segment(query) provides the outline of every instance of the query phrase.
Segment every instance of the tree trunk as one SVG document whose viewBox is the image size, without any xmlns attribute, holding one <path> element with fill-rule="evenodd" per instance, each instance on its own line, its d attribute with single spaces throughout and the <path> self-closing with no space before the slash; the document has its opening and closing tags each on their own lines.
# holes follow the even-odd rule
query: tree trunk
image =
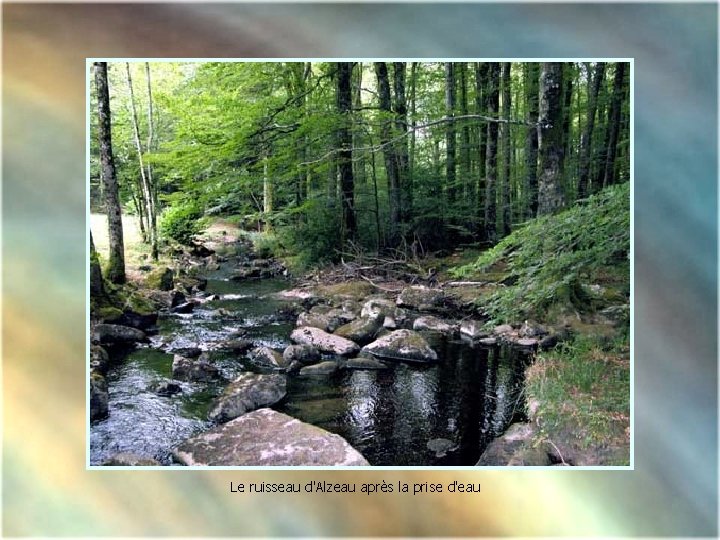
<svg viewBox="0 0 720 540">
<path fill-rule="evenodd" d="M 158 260 L 157 214 L 157 190 L 152 175 L 152 169 L 149 163 L 147 165 L 147 176 L 150 192 L 149 207 L 150 211 L 149 220 L 151 243 L 151 256 L 154 261 Z M 154 134 L 153 104 L 151 86 L 150 66 L 146 61 L 145 68 L 148 97 L 148 137 L 147 148 L 148 152 L 152 151 L 154 144 L 155 132 Z"/>
<path fill-rule="evenodd" d="M 538 203 L 538 215 L 553 213 L 564 206 L 560 169 L 560 164 L 563 152 L 562 97 L 562 63 L 543 63 L 540 82 L 539 122 L 541 126 L 540 137 L 540 169 Z"/>
<path fill-rule="evenodd" d="M 269 175 L 268 166 L 268 157 L 264 155 L 263 160 L 263 220 L 265 233 L 272 230 L 271 215 L 273 211 L 273 186 Z"/>
<path fill-rule="evenodd" d="M 485 186 L 487 143 L 486 137 L 487 129 L 486 124 L 481 122 L 478 128 L 478 139 L 479 153 L 475 203 L 477 212 L 477 230 L 481 238 L 485 235 L 484 225 L 484 202 L 483 197 Z M 486 114 L 487 104 L 487 95 L 486 82 L 488 70 L 488 63 L 478 62 L 475 66 L 476 99 L 475 103 L 476 113 L 479 115 Z"/>
<path fill-rule="evenodd" d="M 390 86 L 386 62 L 376 62 L 375 66 L 380 110 L 385 117 L 382 121 L 382 125 L 380 133 L 380 144 L 383 148 L 383 152 L 388 186 L 389 222 L 388 241 L 389 245 L 396 246 L 399 240 L 401 209 L 401 190 L 398 163 L 395 153 L 395 146 L 391 143 L 392 137 L 392 126 L 390 120 L 392 114 Z"/>
<path fill-rule="evenodd" d="M 510 181 L 511 167 L 511 145 L 510 126 L 509 122 L 501 125 L 502 131 L 503 155 L 503 182 L 501 195 L 502 207 L 502 235 L 507 236 L 511 231 Z M 502 104 L 503 110 L 502 115 L 506 120 L 510 120 L 511 103 L 510 80 L 511 63 L 507 62 L 502 65 Z"/>
<path fill-rule="evenodd" d="M 407 202 L 408 206 L 405 210 L 408 216 L 408 220 L 412 220 L 413 215 L 414 181 L 415 159 L 416 135 L 415 129 L 417 124 L 416 117 L 416 98 L 417 72 L 418 62 L 413 62 L 411 66 L 410 115 L 411 126 L 410 143 L 410 147 L 408 159 L 408 184 L 407 189 L 409 197 Z"/>
<path fill-rule="evenodd" d="M 408 131 L 407 118 L 407 104 L 405 92 L 406 76 L 406 64 L 401 62 L 396 62 L 394 64 L 393 75 L 394 99 L 393 106 L 395 117 L 395 123 L 397 132 L 395 146 L 395 152 L 397 160 L 398 182 L 398 186 L 400 193 L 400 207 L 399 218 L 401 223 L 407 223 L 409 216 L 411 195 L 409 192 L 409 167 L 408 142 L 406 137 L 399 137 Z"/>
<path fill-rule="evenodd" d="M 445 64 L 445 110 L 446 108 L 445 118 L 449 120 L 446 125 L 446 150 L 447 154 L 446 165 L 446 185 L 448 196 L 448 202 L 452 208 L 455 204 L 457 196 L 456 175 L 456 137 L 454 121 L 453 121 L 456 97 L 455 84 L 455 71 L 453 63 L 449 62 Z"/>
<path fill-rule="evenodd" d="M 142 195 L 143 204 L 148 227 L 148 234 L 151 245 L 157 241 L 153 238 L 152 215 L 152 191 L 145 169 L 143 161 L 143 152 L 140 139 L 137 111 L 134 98 L 134 93 L 129 63 L 126 62 L 126 74 L 130 97 L 131 112 L 131 116 L 133 127 L 134 140 L 137 152 L 141 179 Z"/>
<path fill-rule="evenodd" d="M 101 268 L 95 248 L 92 235 L 90 231 L 90 292 L 91 296 L 100 296 L 104 294 L 104 288 Z"/>
<path fill-rule="evenodd" d="M 563 132 L 563 138 L 562 145 L 563 151 L 560 158 L 560 171 L 562 182 L 567 178 L 565 165 L 568 155 L 567 151 L 570 137 L 572 114 L 571 108 L 573 92 L 573 63 L 565 63 L 563 66 L 564 71 L 563 78 L 564 83 L 563 96 L 563 109 L 562 114 Z"/>
<path fill-rule="evenodd" d="M 471 193 L 471 189 L 472 185 L 470 171 L 470 127 L 467 121 L 464 121 L 461 131 L 461 140 L 459 156 L 459 169 L 463 191 L 463 200 L 465 204 L 475 199 Z M 464 116 L 468 116 L 467 79 L 467 63 L 458 63 L 460 79 L 459 83 L 460 93 L 460 114 Z"/>
<path fill-rule="evenodd" d="M 590 161 L 592 145 L 592 140 L 594 127 L 598 93 L 601 86 L 604 75 L 605 63 L 599 62 L 596 66 L 594 75 L 588 81 L 588 97 L 587 122 L 581 139 L 580 158 L 580 169 L 578 183 L 578 199 L 584 199 L 588 193 L 588 186 L 590 170 Z"/>
<path fill-rule="evenodd" d="M 526 143 L 526 192 L 527 210 L 526 217 L 535 217 L 537 213 L 538 203 L 537 169 L 538 161 L 538 138 L 539 128 L 532 127 L 527 130 Z M 539 72 L 537 63 L 525 63 L 525 97 L 527 105 L 527 118 L 529 123 L 537 123 L 539 114 L 538 93 Z"/>
<path fill-rule="evenodd" d="M 120 284 L 125 282 L 124 242 L 123 238 L 122 217 L 117 178 L 112 150 L 111 131 L 111 117 L 106 62 L 94 62 L 98 102 L 98 130 L 101 166 L 101 176 L 104 188 L 106 214 L 108 220 L 109 252 L 107 272 L 107 277 L 112 283 Z"/>
<path fill-rule="evenodd" d="M 485 239 L 494 244 L 497 240 L 496 220 L 497 176 L 497 160 L 498 126 L 497 122 L 487 122 L 487 131 L 486 169 L 485 212 L 484 220 L 485 228 Z M 494 62 L 488 64 L 488 71 L 486 111 L 488 116 L 497 117 L 499 101 L 500 64 Z"/>
<path fill-rule="evenodd" d="M 336 98 L 337 112 L 341 118 L 340 125 L 337 131 L 338 153 L 338 165 L 340 180 L 343 233 L 342 239 L 354 239 L 356 235 L 356 224 L 354 204 L 354 183 L 352 163 L 352 134 L 351 130 L 352 112 L 352 96 L 351 81 L 353 65 L 351 62 L 337 62 L 337 85 Z"/>
<path fill-rule="evenodd" d="M 606 154 L 605 173 L 603 181 L 603 187 L 611 185 L 615 182 L 615 160 L 620 123 L 620 119 L 622 99 L 624 92 L 623 86 L 625 66 L 624 62 L 617 62 L 616 66 L 610 112 L 608 118 L 608 142 L 606 146 Z"/>
</svg>

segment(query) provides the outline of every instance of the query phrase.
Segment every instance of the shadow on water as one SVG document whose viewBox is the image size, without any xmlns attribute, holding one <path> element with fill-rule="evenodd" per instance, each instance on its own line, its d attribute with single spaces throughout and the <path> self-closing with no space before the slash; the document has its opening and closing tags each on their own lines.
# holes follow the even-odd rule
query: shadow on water
<svg viewBox="0 0 720 540">
<path fill-rule="evenodd" d="M 437 364 L 427 366 L 393 363 L 391 369 L 380 371 L 360 371 L 342 370 L 329 377 L 289 377 L 287 398 L 274 408 L 280 411 L 343 436 L 374 465 L 474 465 L 485 446 L 513 421 L 522 418 L 522 387 L 527 355 L 507 347 L 474 347 L 464 342 L 445 340 L 431 336 L 429 340 L 441 358 Z M 109 417 L 90 428 L 91 464 L 100 464 L 116 452 L 131 452 L 153 457 L 168 465 L 172 448 L 187 438 L 212 426 L 206 419 L 213 399 L 222 391 L 222 384 L 180 383 L 183 393 L 170 397 L 159 396 L 154 391 L 156 384 L 171 380 L 172 355 L 153 348 L 140 348 L 120 356 L 107 376 L 109 388 Z M 210 358 L 227 380 L 245 371 L 262 371 L 243 356 L 213 349 L 239 331 L 244 332 L 243 338 L 281 350 L 289 343 L 289 335 L 294 325 L 285 317 L 277 317 L 289 304 L 273 295 L 288 286 L 286 281 L 274 279 L 241 283 L 209 278 L 207 292 L 220 298 L 199 305 L 191 315 L 167 315 L 158 322 L 159 334 L 153 338 L 153 344 L 171 352 L 174 348 L 197 346 L 209 351 Z M 427 444 L 434 439 L 446 439 L 449 449 L 429 450 Z"/>
</svg>

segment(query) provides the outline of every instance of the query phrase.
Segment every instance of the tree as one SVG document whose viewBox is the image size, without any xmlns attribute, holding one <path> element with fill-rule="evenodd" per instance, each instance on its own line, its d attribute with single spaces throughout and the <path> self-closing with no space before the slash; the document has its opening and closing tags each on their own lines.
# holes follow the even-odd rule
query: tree
<svg viewBox="0 0 720 540">
<path fill-rule="evenodd" d="M 485 232 L 485 239 L 494 244 L 497 240 L 496 217 L 497 175 L 498 122 L 490 121 L 487 125 L 487 136 L 486 165 L 485 214 L 484 218 Z M 497 115 L 499 106 L 500 63 L 488 63 L 487 97 L 486 108 L 488 116 L 493 117 Z"/>
<path fill-rule="evenodd" d="M 538 138 L 539 128 L 530 126 L 527 130 L 526 141 L 526 181 L 527 205 L 528 217 L 533 217 L 537 214 L 538 202 L 537 170 L 538 152 Z M 524 67 L 525 89 L 525 95 L 527 111 L 527 119 L 530 124 L 534 124 L 538 123 L 539 109 L 538 96 L 539 88 L 538 84 L 539 80 L 539 65 L 536 63 L 525 63 Z"/>
<path fill-rule="evenodd" d="M 485 232 L 484 227 L 484 202 L 483 197 L 484 193 L 486 169 L 487 137 L 485 136 L 487 132 L 487 125 L 479 122 L 478 131 L 478 143 L 479 151 L 478 168 L 476 186 L 476 198 L 475 202 L 477 210 L 477 219 L 479 236 L 484 236 Z M 483 62 L 479 62 L 475 64 L 475 82 L 476 86 L 475 109 L 476 114 L 481 115 L 485 113 L 487 108 L 487 93 L 486 82 L 488 71 L 488 63 Z"/>
<path fill-rule="evenodd" d="M 409 191 L 409 167 L 408 144 L 407 138 L 402 135 L 408 131 L 407 116 L 407 103 L 405 94 L 406 74 L 406 65 L 402 62 L 394 62 L 393 67 L 393 86 L 394 92 L 393 109 L 397 134 L 394 138 L 400 196 L 400 223 L 407 223 L 411 207 L 410 201 L 412 197 Z"/>
<path fill-rule="evenodd" d="M 625 63 L 619 62 L 616 65 L 610 111 L 608 117 L 608 132 L 606 148 L 606 155 L 605 172 L 603 180 L 603 188 L 615 182 L 615 162 L 617 147 L 618 136 L 620 127 L 622 99 L 624 92 L 623 83 L 624 81 Z"/>
<path fill-rule="evenodd" d="M 147 164 L 147 177 L 150 194 L 149 202 L 151 211 L 150 216 L 151 244 L 151 256 L 154 261 L 158 260 L 157 209 L 158 204 L 157 193 L 157 188 L 153 179 L 152 168 L 149 162 Z M 149 62 L 145 62 L 145 72 L 147 85 L 148 103 L 148 132 L 147 151 L 152 153 L 153 149 L 155 136 L 154 125 L 153 99 L 152 97 L 150 67 Z"/>
<path fill-rule="evenodd" d="M 95 80 L 98 105 L 98 135 L 101 166 L 101 176 L 103 184 L 105 199 L 105 207 L 108 223 L 109 253 L 107 271 L 107 277 L 112 283 L 121 284 L 125 282 L 125 270 L 122 216 L 118 185 L 112 148 L 110 104 L 106 62 L 94 62 Z"/>
<path fill-rule="evenodd" d="M 595 68 L 594 74 L 590 77 L 590 71 L 588 71 L 588 98 L 587 121 L 584 131 L 581 138 L 580 159 L 580 166 L 578 182 L 578 199 L 584 199 L 587 195 L 590 170 L 590 161 L 592 145 L 592 141 L 597 105 L 597 97 L 604 77 L 605 63 L 599 61 Z"/>
<path fill-rule="evenodd" d="M 93 296 L 98 296 L 104 294 L 104 288 L 101 268 L 99 262 L 93 241 L 92 232 L 90 232 L 90 294 Z"/>
<path fill-rule="evenodd" d="M 455 203 L 457 194 L 456 177 L 456 137 L 454 121 L 453 121 L 456 98 L 455 79 L 455 71 L 453 63 L 449 62 L 445 64 L 445 105 L 446 109 L 445 116 L 447 120 L 446 129 L 446 150 L 447 154 L 446 165 L 446 184 L 449 202 L 451 205 Z"/>
<path fill-rule="evenodd" d="M 150 165 L 148 164 L 147 174 L 143 160 L 143 151 L 140 136 L 137 111 L 135 102 L 133 86 L 130 68 L 130 64 L 126 62 L 126 71 L 132 115 L 133 134 L 137 153 L 142 185 L 142 200 L 148 225 L 150 241 L 155 260 L 157 260 L 157 235 L 156 220 L 154 206 L 153 190 L 149 176 L 150 172 Z"/>
<path fill-rule="evenodd" d="M 502 64 L 502 116 L 507 122 L 501 125 L 502 129 L 503 157 L 503 182 L 501 194 L 502 208 L 502 235 L 507 236 L 511 231 L 510 185 L 511 163 L 511 156 L 512 150 L 511 146 L 510 127 L 511 96 L 510 87 L 510 79 L 511 63 L 507 62 Z"/>
<path fill-rule="evenodd" d="M 401 197 L 400 174 L 398 168 L 398 160 L 396 154 L 396 147 L 393 143 L 391 118 L 392 113 L 390 84 L 386 62 L 375 62 L 375 68 L 377 83 L 379 106 L 380 110 L 384 117 L 381 121 L 380 144 L 383 150 L 388 189 L 389 215 L 389 235 L 388 242 L 392 247 L 398 244 L 401 216 Z"/>
<path fill-rule="evenodd" d="M 340 125 L 337 131 L 338 157 L 338 167 L 340 179 L 342 218 L 344 238 L 354 239 L 356 235 L 356 221 L 354 205 L 354 183 L 352 161 L 352 134 L 351 130 L 352 112 L 352 96 L 351 83 L 353 63 L 347 62 L 338 62 L 336 79 L 337 83 L 336 90 L 336 102 Z"/>
<path fill-rule="evenodd" d="M 562 63 L 543 63 L 540 79 L 539 115 L 540 133 L 540 168 L 538 202 L 538 215 L 552 213 L 564 206 L 564 197 L 562 189 L 560 165 L 563 152 L 562 97 Z"/>
</svg>

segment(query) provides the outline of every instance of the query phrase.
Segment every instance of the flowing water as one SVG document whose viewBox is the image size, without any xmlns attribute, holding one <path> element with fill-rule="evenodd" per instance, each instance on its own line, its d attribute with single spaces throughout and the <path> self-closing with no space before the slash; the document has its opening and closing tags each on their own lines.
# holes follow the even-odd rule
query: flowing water
<svg viewBox="0 0 720 540">
<path fill-rule="evenodd" d="M 523 371 L 528 360 L 525 354 L 506 347 L 481 347 L 431 336 L 429 340 L 439 355 L 441 361 L 432 365 L 393 363 L 391 369 L 381 371 L 341 370 L 332 376 L 288 377 L 287 397 L 274 409 L 341 435 L 373 465 L 474 465 L 485 446 L 513 421 L 522 418 Z M 93 425 L 90 432 L 91 464 L 100 464 L 116 452 L 131 452 L 154 457 L 164 464 L 171 464 L 171 449 L 187 438 L 213 426 L 206 419 L 211 402 L 222 390 L 222 384 L 180 382 L 182 393 L 171 397 L 158 396 L 154 391 L 156 384 L 171 380 L 172 354 L 157 350 L 197 346 L 209 351 L 210 358 L 226 379 L 230 379 L 244 371 L 266 372 L 240 355 L 212 350 L 215 345 L 230 338 L 234 332 L 245 331 L 243 338 L 281 350 L 288 345 L 294 319 L 287 316 L 288 302 L 278 299 L 274 293 L 288 287 L 288 282 L 278 279 L 242 282 L 227 281 L 220 273 L 208 281 L 207 293 L 219 295 L 219 299 L 199 305 L 192 314 L 168 315 L 158 321 L 159 334 L 152 338 L 151 346 L 136 349 L 117 358 L 107 377 L 109 389 L 109 417 Z M 448 451 L 428 450 L 428 441 L 447 438 Z"/>
</svg>

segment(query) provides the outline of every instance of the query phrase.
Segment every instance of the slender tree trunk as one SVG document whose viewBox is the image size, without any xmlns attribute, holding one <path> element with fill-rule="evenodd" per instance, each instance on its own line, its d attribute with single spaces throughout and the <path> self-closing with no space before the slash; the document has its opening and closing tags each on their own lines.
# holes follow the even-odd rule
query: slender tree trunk
<svg viewBox="0 0 720 540">
<path fill-rule="evenodd" d="M 486 164 L 487 146 L 487 124 L 480 121 L 478 129 L 478 139 L 479 155 L 476 188 L 476 199 L 474 199 L 476 208 L 478 236 L 484 237 L 485 233 L 484 220 L 484 209 L 485 203 L 483 197 L 485 189 Z M 486 82 L 488 71 L 488 63 L 478 62 L 475 66 L 476 99 L 475 103 L 476 113 L 479 115 L 486 114 L 488 97 L 486 87 Z"/>
<path fill-rule="evenodd" d="M 537 172 L 538 160 L 538 138 L 539 128 L 532 127 L 527 130 L 526 141 L 526 189 L 527 210 L 526 217 L 533 217 L 537 215 L 538 199 Z M 527 109 L 527 118 L 530 123 L 537 123 L 539 114 L 538 91 L 539 73 L 538 64 L 534 63 L 524 63 L 526 80 L 525 85 Z"/>
<path fill-rule="evenodd" d="M 147 174 L 148 184 L 150 192 L 149 205 L 150 214 L 149 219 L 151 243 L 151 256 L 154 261 L 158 261 L 157 212 L 157 189 L 152 176 L 152 169 L 149 163 L 147 165 Z M 152 151 L 154 144 L 155 131 L 154 133 L 153 103 L 151 85 L 150 67 L 148 62 L 145 62 L 145 69 L 147 85 L 148 101 L 148 137 L 147 148 L 148 152 Z"/>
<path fill-rule="evenodd" d="M 611 185 L 615 182 L 615 159 L 617 148 L 617 143 L 620 125 L 620 119 L 622 99 L 624 92 L 623 86 L 625 65 L 623 62 L 617 62 L 616 66 L 610 112 L 608 118 L 608 143 L 606 146 L 606 151 L 607 157 L 605 167 L 605 173 L 603 181 L 603 187 Z"/>
<path fill-rule="evenodd" d="M 90 292 L 91 296 L 99 296 L 104 294 L 104 288 L 101 268 L 95 248 L 92 235 L 90 231 Z"/>
<path fill-rule="evenodd" d="M 496 219 L 497 191 L 497 160 L 498 126 L 497 122 L 488 122 L 487 129 L 486 172 L 485 207 L 484 223 L 485 227 L 485 239 L 494 244 L 497 240 Z M 489 63 L 488 71 L 487 92 L 488 98 L 486 103 L 488 116 L 497 117 L 499 101 L 500 63 Z"/>
<path fill-rule="evenodd" d="M 410 139 L 410 149 L 408 159 L 408 198 L 406 211 L 409 220 L 412 220 L 414 213 L 413 209 L 414 189 L 415 154 L 416 144 L 416 133 L 415 131 L 417 123 L 416 118 L 416 99 L 417 71 L 418 63 L 413 61 L 411 68 L 410 113 L 411 130 Z"/>
<path fill-rule="evenodd" d="M 155 241 L 153 237 L 153 231 L 151 219 L 152 213 L 152 190 L 148 179 L 146 175 L 145 167 L 143 161 L 143 152 L 140 137 L 137 112 L 134 97 L 134 93 L 130 67 L 129 63 L 126 63 L 126 68 L 127 82 L 130 95 L 131 115 L 133 127 L 134 140 L 138 157 L 141 180 L 143 204 L 148 228 L 149 238 L 152 245 Z"/>
<path fill-rule="evenodd" d="M 553 213 L 564 206 L 564 199 L 560 171 L 560 164 L 563 151 L 562 100 L 562 63 L 543 63 L 540 81 L 539 121 L 541 125 L 540 140 L 540 169 L 538 203 L 538 215 Z"/>
<path fill-rule="evenodd" d="M 338 166 L 340 179 L 343 232 L 343 239 L 354 239 L 356 235 L 356 221 L 354 203 L 354 183 L 352 163 L 352 133 L 351 129 L 352 115 L 352 96 L 351 81 L 353 65 L 351 62 L 337 62 L 337 85 L 336 100 L 337 110 L 341 118 L 341 124 L 337 131 L 338 150 Z"/>
<path fill-rule="evenodd" d="M 106 62 L 94 62 L 98 102 L 98 128 L 101 168 L 101 176 L 104 187 L 105 206 L 108 222 L 109 250 L 107 277 L 113 283 L 120 284 L 125 282 L 124 242 L 123 238 L 122 217 L 118 185 L 112 149 L 111 132 L 111 117 Z"/>
<path fill-rule="evenodd" d="M 578 182 L 578 199 L 584 199 L 587 195 L 590 170 L 590 161 L 592 145 L 592 140 L 594 127 L 598 93 L 602 83 L 604 76 L 605 63 L 599 62 L 596 66 L 594 75 L 588 81 L 588 97 L 587 122 L 581 139 L 580 158 L 580 170 Z"/>
<path fill-rule="evenodd" d="M 265 233 L 272 230 L 271 215 L 273 211 L 273 186 L 269 175 L 268 164 L 268 157 L 264 155 L 263 160 L 263 220 Z"/>
<path fill-rule="evenodd" d="M 565 182 L 567 177 L 566 172 L 566 162 L 568 155 L 567 151 L 570 137 L 572 114 L 573 78 L 573 63 L 565 63 L 563 66 L 564 71 L 563 78 L 564 85 L 563 92 L 563 108 L 562 112 L 563 134 L 562 146 L 563 150 L 560 157 L 560 172 L 562 181 Z"/>
<path fill-rule="evenodd" d="M 472 185 L 470 171 L 470 127 L 467 121 L 465 121 L 461 130 L 461 140 L 459 156 L 459 169 L 463 190 L 463 198 L 464 204 L 475 199 L 473 198 L 471 192 Z M 464 116 L 468 115 L 467 78 L 467 63 L 458 63 L 460 79 L 459 83 L 460 93 L 460 114 Z"/>
<path fill-rule="evenodd" d="M 445 117 L 449 120 L 446 125 L 446 150 L 447 154 L 446 165 L 446 187 L 448 195 L 448 201 L 453 211 L 457 196 L 456 175 L 456 135 L 454 121 L 453 121 L 456 97 L 455 82 L 455 67 L 453 63 L 449 62 L 445 64 L 445 92 Z"/>
<path fill-rule="evenodd" d="M 510 122 L 501 125 L 502 131 L 503 153 L 503 183 L 501 195 L 502 207 L 502 235 L 507 236 L 511 230 L 511 208 L 510 203 L 511 145 Z M 506 120 L 510 120 L 511 103 L 510 80 L 511 63 L 507 62 L 502 65 L 502 98 L 503 116 Z"/>
<path fill-rule="evenodd" d="M 375 66 L 380 110 L 384 117 L 380 133 L 380 143 L 383 147 L 383 151 L 388 187 L 389 217 L 390 218 L 388 240 L 389 245 L 396 246 L 399 241 L 399 237 L 401 217 L 401 206 L 402 202 L 400 180 L 395 146 L 391 144 L 392 136 L 392 127 L 390 119 L 392 112 L 390 86 L 387 65 L 383 62 L 376 62 Z"/>
<path fill-rule="evenodd" d="M 401 137 L 395 143 L 395 153 L 397 161 L 398 181 L 400 200 L 400 221 L 403 225 L 408 221 L 409 217 L 411 195 L 409 192 L 409 166 L 408 141 L 406 137 Z M 395 117 L 395 124 L 398 137 L 402 134 L 407 132 L 408 128 L 407 119 L 407 102 L 405 93 L 406 79 L 406 64 L 401 62 L 395 62 L 393 68 L 393 77 L 394 97 L 393 106 Z"/>
</svg>

